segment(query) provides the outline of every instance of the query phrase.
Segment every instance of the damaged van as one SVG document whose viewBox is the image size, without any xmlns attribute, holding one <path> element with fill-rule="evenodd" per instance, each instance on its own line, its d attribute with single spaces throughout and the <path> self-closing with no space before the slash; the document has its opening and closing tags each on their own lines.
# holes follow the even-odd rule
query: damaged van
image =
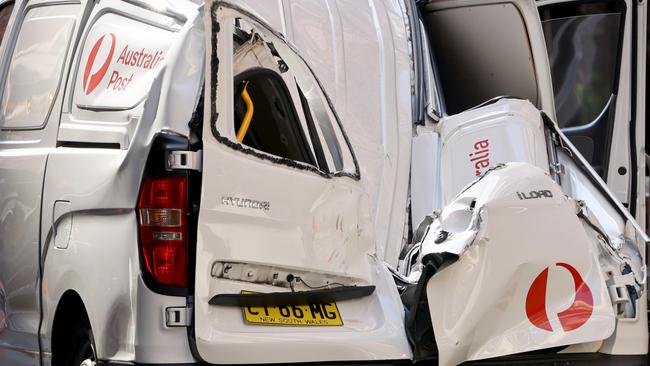
<svg viewBox="0 0 650 366">
<path fill-rule="evenodd" d="M 646 364 L 648 337 L 645 251 L 648 238 L 639 223 L 645 220 L 643 179 L 645 171 L 644 137 L 645 5 L 631 1 L 506 1 L 420 1 L 414 15 L 414 37 L 421 40 L 420 64 L 425 81 L 419 99 L 421 115 L 413 140 L 410 195 L 411 239 L 401 252 L 399 265 L 406 311 L 406 330 L 416 359 L 436 357 L 442 366 L 486 358 L 497 364 L 512 362 L 584 364 Z"/>
<path fill-rule="evenodd" d="M 377 35 L 346 42 L 348 50 L 358 42 L 389 52 L 400 49 L 402 65 L 389 64 L 401 77 L 403 130 L 410 130 L 410 79 L 407 34 L 399 1 L 378 2 L 381 12 L 344 2 L 331 9 L 335 38 L 316 22 L 329 14 L 327 2 L 305 8 L 298 2 L 280 18 L 265 13 L 283 8 L 269 7 L 270 1 L 223 3 L 183 1 L 19 1 L 0 1 L 0 20 L 6 20 L 0 55 L 0 365 L 156 365 L 233 364 L 357 360 L 407 360 L 412 356 L 403 325 L 403 306 L 391 275 L 377 254 L 371 201 L 361 178 L 370 163 L 362 167 L 357 156 L 377 156 L 376 143 L 354 146 L 342 121 L 363 111 L 351 102 L 365 93 L 364 103 L 372 99 L 369 84 L 338 83 L 349 96 L 349 108 L 343 108 L 344 99 L 337 94 L 338 108 L 328 94 L 311 65 L 325 65 L 313 56 L 314 48 L 300 52 L 281 34 L 290 31 L 320 49 L 318 56 L 335 54 L 322 49 L 335 42 L 338 48 L 345 31 Z M 394 48 L 386 46 L 391 32 L 376 33 L 382 23 L 395 28 Z M 387 81 L 381 95 L 396 99 L 394 88 Z M 355 72 L 335 70 L 337 79 L 353 79 Z M 353 120 L 372 121 L 373 111 Z M 408 168 L 398 179 L 408 181 Z"/>
<path fill-rule="evenodd" d="M 626 1 L 584 8 L 574 2 L 521 0 L 355 1 L 173 1 L 122 0 L 88 1 L 17 0 L 0 2 L 0 21 L 8 19 L 0 48 L 0 364 L 5 365 L 172 365 L 330 363 L 426 363 L 639 365 L 647 362 L 648 335 L 645 248 L 648 239 L 639 223 L 644 217 L 642 173 L 643 98 L 643 43 L 646 4 Z M 620 31 L 616 63 L 610 77 L 612 92 L 591 121 L 599 104 L 586 97 L 585 82 L 561 70 L 592 69 L 566 47 L 551 47 L 588 36 L 602 20 Z"/>
</svg>

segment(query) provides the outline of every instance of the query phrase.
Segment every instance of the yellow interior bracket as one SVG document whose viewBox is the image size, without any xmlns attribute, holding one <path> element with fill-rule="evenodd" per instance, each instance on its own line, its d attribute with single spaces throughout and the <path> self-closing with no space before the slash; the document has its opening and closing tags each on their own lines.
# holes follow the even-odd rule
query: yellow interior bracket
<svg viewBox="0 0 650 366">
<path fill-rule="evenodd" d="M 247 109 L 244 117 L 240 127 L 237 133 L 237 139 L 240 143 L 243 142 L 245 136 L 250 126 L 254 112 L 254 105 L 247 90 L 249 82 L 247 81 L 243 90 L 241 96 L 245 103 Z"/>
</svg>

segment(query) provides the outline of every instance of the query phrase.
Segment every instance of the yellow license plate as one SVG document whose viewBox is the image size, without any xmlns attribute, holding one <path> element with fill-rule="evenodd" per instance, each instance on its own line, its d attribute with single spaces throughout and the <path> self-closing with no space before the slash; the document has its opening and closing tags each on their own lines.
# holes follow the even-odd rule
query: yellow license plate
<svg viewBox="0 0 650 366">
<path fill-rule="evenodd" d="M 242 307 L 242 309 L 245 321 L 250 324 L 276 326 L 343 326 L 343 322 L 338 308 L 335 302 L 329 303 L 316 303 L 308 305 L 268 306 L 252 306 Z"/>
</svg>

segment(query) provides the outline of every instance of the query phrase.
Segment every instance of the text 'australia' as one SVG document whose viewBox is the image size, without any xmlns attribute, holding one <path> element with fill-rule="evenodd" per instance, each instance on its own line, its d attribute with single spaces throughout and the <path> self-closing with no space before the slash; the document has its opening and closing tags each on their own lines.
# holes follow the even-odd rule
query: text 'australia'
<svg viewBox="0 0 650 366">
<path fill-rule="evenodd" d="M 469 154 L 470 162 L 474 167 L 475 171 L 475 175 L 478 176 L 486 169 L 490 166 L 490 153 L 489 148 L 490 146 L 489 139 L 486 139 L 475 142 L 473 146 L 474 150 L 473 152 Z"/>
</svg>

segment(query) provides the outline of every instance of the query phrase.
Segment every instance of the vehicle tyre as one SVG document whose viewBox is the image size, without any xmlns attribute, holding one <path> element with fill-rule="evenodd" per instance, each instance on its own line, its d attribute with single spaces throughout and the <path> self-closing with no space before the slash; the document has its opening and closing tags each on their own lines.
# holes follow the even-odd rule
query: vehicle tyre
<svg viewBox="0 0 650 366">
<path fill-rule="evenodd" d="M 92 331 L 89 326 L 81 324 L 72 339 L 70 350 L 65 360 L 64 366 L 95 366 L 97 359 L 94 348 L 94 341 Z"/>
</svg>

